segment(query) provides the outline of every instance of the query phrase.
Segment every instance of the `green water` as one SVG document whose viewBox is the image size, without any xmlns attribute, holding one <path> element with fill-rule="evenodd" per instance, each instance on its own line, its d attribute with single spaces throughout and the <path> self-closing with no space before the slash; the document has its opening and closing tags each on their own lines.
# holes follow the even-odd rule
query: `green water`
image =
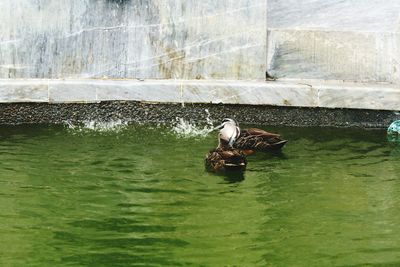
<svg viewBox="0 0 400 267">
<path fill-rule="evenodd" d="M 280 132 L 290 141 L 280 155 L 260 154 L 249 157 L 248 168 L 242 180 L 213 175 L 204 171 L 203 157 L 216 143 L 215 133 L 204 138 L 179 138 L 168 129 L 134 125 L 120 132 L 102 133 L 80 133 L 60 127 L 38 126 L 0 127 L 0 266 L 400 266 L 400 148 L 387 141 L 385 131 L 374 131 L 312 128 L 268 127 L 263 129 Z"/>
</svg>

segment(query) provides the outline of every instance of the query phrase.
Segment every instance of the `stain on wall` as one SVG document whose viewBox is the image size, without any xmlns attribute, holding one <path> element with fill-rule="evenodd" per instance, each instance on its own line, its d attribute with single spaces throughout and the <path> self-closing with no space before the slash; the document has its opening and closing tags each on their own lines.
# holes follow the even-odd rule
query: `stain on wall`
<svg viewBox="0 0 400 267">
<path fill-rule="evenodd" d="M 107 2 L 114 3 L 121 5 L 126 4 L 131 2 L 131 0 L 106 0 Z"/>
</svg>

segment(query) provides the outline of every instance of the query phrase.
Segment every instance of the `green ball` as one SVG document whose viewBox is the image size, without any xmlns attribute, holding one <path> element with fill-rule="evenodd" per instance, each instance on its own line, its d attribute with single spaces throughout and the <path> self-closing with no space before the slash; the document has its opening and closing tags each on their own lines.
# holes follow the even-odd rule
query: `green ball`
<svg viewBox="0 0 400 267">
<path fill-rule="evenodd" d="M 399 120 L 392 122 L 390 126 L 389 127 L 388 126 L 387 133 L 392 135 L 399 134 L 400 134 L 400 120 Z"/>
</svg>

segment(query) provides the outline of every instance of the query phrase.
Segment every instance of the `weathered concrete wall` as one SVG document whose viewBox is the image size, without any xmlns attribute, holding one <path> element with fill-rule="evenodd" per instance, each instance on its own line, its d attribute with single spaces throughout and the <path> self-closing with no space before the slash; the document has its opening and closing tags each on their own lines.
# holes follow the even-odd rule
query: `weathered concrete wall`
<svg viewBox="0 0 400 267">
<path fill-rule="evenodd" d="M 1 0 L 0 5 L 0 78 L 93 78 L 97 77 L 122 78 L 209 79 L 262 79 L 266 70 L 280 78 L 323 79 L 375 82 L 400 82 L 400 36 L 399 29 L 400 0 L 267 0 L 252 0 L 143 0 L 139 1 L 127 0 Z"/>
<path fill-rule="evenodd" d="M 184 103 L 214 103 L 295 107 L 363 109 L 374 110 L 400 110 L 400 29 L 399 25 L 400 0 L 267 0 L 183 0 L 0 0 L 0 103 L 30 102 L 61 103 L 93 103 L 117 100 Z M 264 82 L 265 70 L 281 79 Z"/>
<path fill-rule="evenodd" d="M 263 78 L 266 67 L 266 0 L 143 0 L 139 1 L 127 0 L 0 0 L 0 78 L 80 78 L 95 77 L 126 78 L 156 78 L 197 79 L 201 78 L 224 79 L 252 79 Z"/>
<path fill-rule="evenodd" d="M 400 0 L 341 0 L 268 0 L 268 69 L 270 73 L 279 77 L 310 79 L 327 79 L 374 82 L 400 82 L 400 34 L 399 30 L 400 6 Z"/>
</svg>

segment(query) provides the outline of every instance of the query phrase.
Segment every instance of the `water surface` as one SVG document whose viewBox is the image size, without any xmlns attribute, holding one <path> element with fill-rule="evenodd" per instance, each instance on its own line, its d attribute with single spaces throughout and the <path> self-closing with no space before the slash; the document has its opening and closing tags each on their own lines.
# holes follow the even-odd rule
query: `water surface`
<svg viewBox="0 0 400 267">
<path fill-rule="evenodd" d="M 206 152 L 216 145 L 215 133 L 195 138 L 180 138 L 167 127 L 131 125 L 120 131 L 102 133 L 90 131 L 84 132 L 51 126 L 34 126 L 0 127 L 0 266 L 366 266 L 400 266 L 400 148 L 388 142 L 384 131 L 373 130 L 273 127 L 259 127 L 267 130 L 280 132 L 290 141 L 281 154 L 259 154 L 249 157 L 248 168 L 242 180 L 204 172 L 203 159 Z"/>
</svg>

